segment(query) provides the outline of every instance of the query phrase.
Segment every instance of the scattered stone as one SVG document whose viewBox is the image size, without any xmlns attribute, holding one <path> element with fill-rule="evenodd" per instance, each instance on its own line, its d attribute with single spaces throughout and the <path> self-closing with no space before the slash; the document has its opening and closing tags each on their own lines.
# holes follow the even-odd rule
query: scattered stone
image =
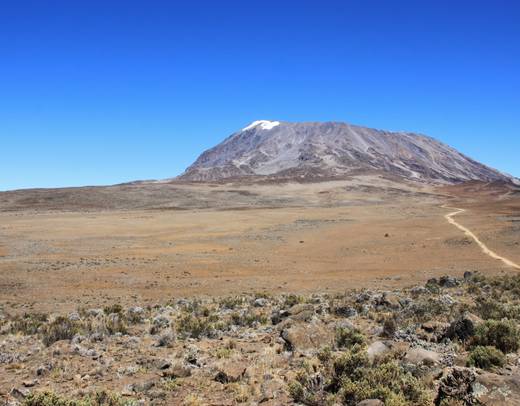
<svg viewBox="0 0 520 406">
<path fill-rule="evenodd" d="M 264 307 L 268 305 L 269 301 L 265 298 L 257 298 L 256 300 L 255 298 L 254 305 L 256 307 Z"/>
<path fill-rule="evenodd" d="M 244 376 L 246 372 L 247 368 L 247 364 L 244 362 L 228 362 L 223 365 L 219 368 L 218 372 L 215 377 L 214 380 L 223 384 L 232 383 L 240 381 Z"/>
<path fill-rule="evenodd" d="M 38 380 L 35 379 L 31 380 L 23 381 L 23 386 L 27 388 L 31 388 L 37 385 L 38 384 Z"/>
</svg>

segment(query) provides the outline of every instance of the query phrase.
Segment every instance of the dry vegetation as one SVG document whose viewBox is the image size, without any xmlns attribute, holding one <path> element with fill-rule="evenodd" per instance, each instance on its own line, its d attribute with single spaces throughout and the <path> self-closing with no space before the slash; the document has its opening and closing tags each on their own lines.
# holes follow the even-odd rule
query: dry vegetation
<svg viewBox="0 0 520 406">
<path fill-rule="evenodd" d="M 350 291 L 340 294 L 285 295 L 275 296 L 265 293 L 201 299 L 180 299 L 151 307 L 124 307 L 116 303 L 101 309 L 80 308 L 69 314 L 26 313 L 15 315 L 2 311 L 0 356 L 1 370 L 0 393 L 9 403 L 36 406 L 58 405 L 75 406 L 153 404 L 253 404 L 356 405 L 367 400 L 387 405 L 515 404 L 520 398 L 517 382 L 520 378 L 518 349 L 520 344 L 520 275 L 487 276 L 468 273 L 462 278 L 445 277 L 430 280 L 423 286 L 387 291 L 368 290 Z"/>
</svg>

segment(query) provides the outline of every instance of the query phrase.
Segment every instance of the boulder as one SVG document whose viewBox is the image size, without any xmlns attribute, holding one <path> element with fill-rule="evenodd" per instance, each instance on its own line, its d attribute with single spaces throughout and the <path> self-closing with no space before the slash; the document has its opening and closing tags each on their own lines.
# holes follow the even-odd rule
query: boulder
<svg viewBox="0 0 520 406">
<path fill-rule="evenodd" d="M 367 351 L 368 357 L 370 361 L 372 361 L 377 358 L 382 356 L 390 351 L 391 348 L 388 345 L 381 341 L 376 341 L 374 342 L 368 346 Z"/>
<path fill-rule="evenodd" d="M 334 335 L 332 329 L 328 328 L 321 322 L 314 322 L 312 323 L 297 323 L 285 328 L 281 332 L 281 336 L 284 341 L 286 346 L 290 351 L 307 355 L 310 355 L 316 352 L 323 347 L 333 345 Z"/>
<path fill-rule="evenodd" d="M 464 341 L 472 337 L 475 333 L 475 329 L 478 324 L 482 323 L 482 320 L 477 316 L 470 313 L 466 313 L 461 316 L 452 322 L 445 333 L 445 337 L 451 339 L 456 339 Z"/>
<path fill-rule="evenodd" d="M 511 375 L 503 375 L 487 372 L 481 372 L 476 377 L 476 381 L 473 386 L 473 392 L 478 401 L 485 405 L 510 406 L 520 404 L 520 372 L 518 369 L 514 369 Z"/>
<path fill-rule="evenodd" d="M 472 369 L 459 367 L 455 367 L 446 370 L 439 382 L 437 394 L 434 404 L 438 406 L 452 402 L 460 402 L 465 405 L 472 405 L 477 404 L 474 392 L 474 384 L 476 380 L 476 375 Z"/>
<path fill-rule="evenodd" d="M 404 358 L 404 362 L 409 364 L 416 365 L 436 365 L 440 364 L 441 360 L 441 355 L 439 353 L 421 348 L 410 348 L 407 352 Z"/>
<path fill-rule="evenodd" d="M 230 383 L 238 382 L 243 378 L 246 373 L 248 364 L 244 362 L 227 362 L 220 366 L 214 380 L 223 384 Z"/>
</svg>

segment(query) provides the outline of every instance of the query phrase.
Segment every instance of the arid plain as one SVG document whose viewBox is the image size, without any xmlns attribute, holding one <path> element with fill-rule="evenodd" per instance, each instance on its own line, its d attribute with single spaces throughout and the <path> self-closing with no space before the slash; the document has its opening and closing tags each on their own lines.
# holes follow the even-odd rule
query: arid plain
<svg viewBox="0 0 520 406">
<path fill-rule="evenodd" d="M 62 311 L 111 304 L 154 304 L 169 298 L 263 292 L 284 293 L 340 292 L 352 288 L 386 288 L 407 286 L 446 274 L 460 276 L 466 271 L 480 271 L 486 275 L 515 270 L 484 254 L 477 244 L 443 217 L 454 207 L 467 209 L 455 219 L 472 230 L 490 249 L 520 264 L 520 193 L 504 185 L 475 183 L 459 186 L 439 187 L 401 182 L 380 176 L 372 175 L 318 183 L 209 184 L 179 183 L 140 183 L 103 188 L 19 191 L 0 193 L 0 302 L 13 311 Z"/>
</svg>

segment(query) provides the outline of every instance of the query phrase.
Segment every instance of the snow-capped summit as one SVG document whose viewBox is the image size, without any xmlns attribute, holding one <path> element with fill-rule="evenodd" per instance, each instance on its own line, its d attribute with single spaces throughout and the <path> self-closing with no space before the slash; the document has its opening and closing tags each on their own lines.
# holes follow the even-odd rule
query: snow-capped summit
<svg viewBox="0 0 520 406">
<path fill-rule="evenodd" d="M 247 131 L 256 127 L 259 127 L 264 130 L 269 130 L 279 125 L 281 123 L 278 121 L 258 120 L 252 123 L 246 127 L 241 130 L 243 131 Z"/>
</svg>

